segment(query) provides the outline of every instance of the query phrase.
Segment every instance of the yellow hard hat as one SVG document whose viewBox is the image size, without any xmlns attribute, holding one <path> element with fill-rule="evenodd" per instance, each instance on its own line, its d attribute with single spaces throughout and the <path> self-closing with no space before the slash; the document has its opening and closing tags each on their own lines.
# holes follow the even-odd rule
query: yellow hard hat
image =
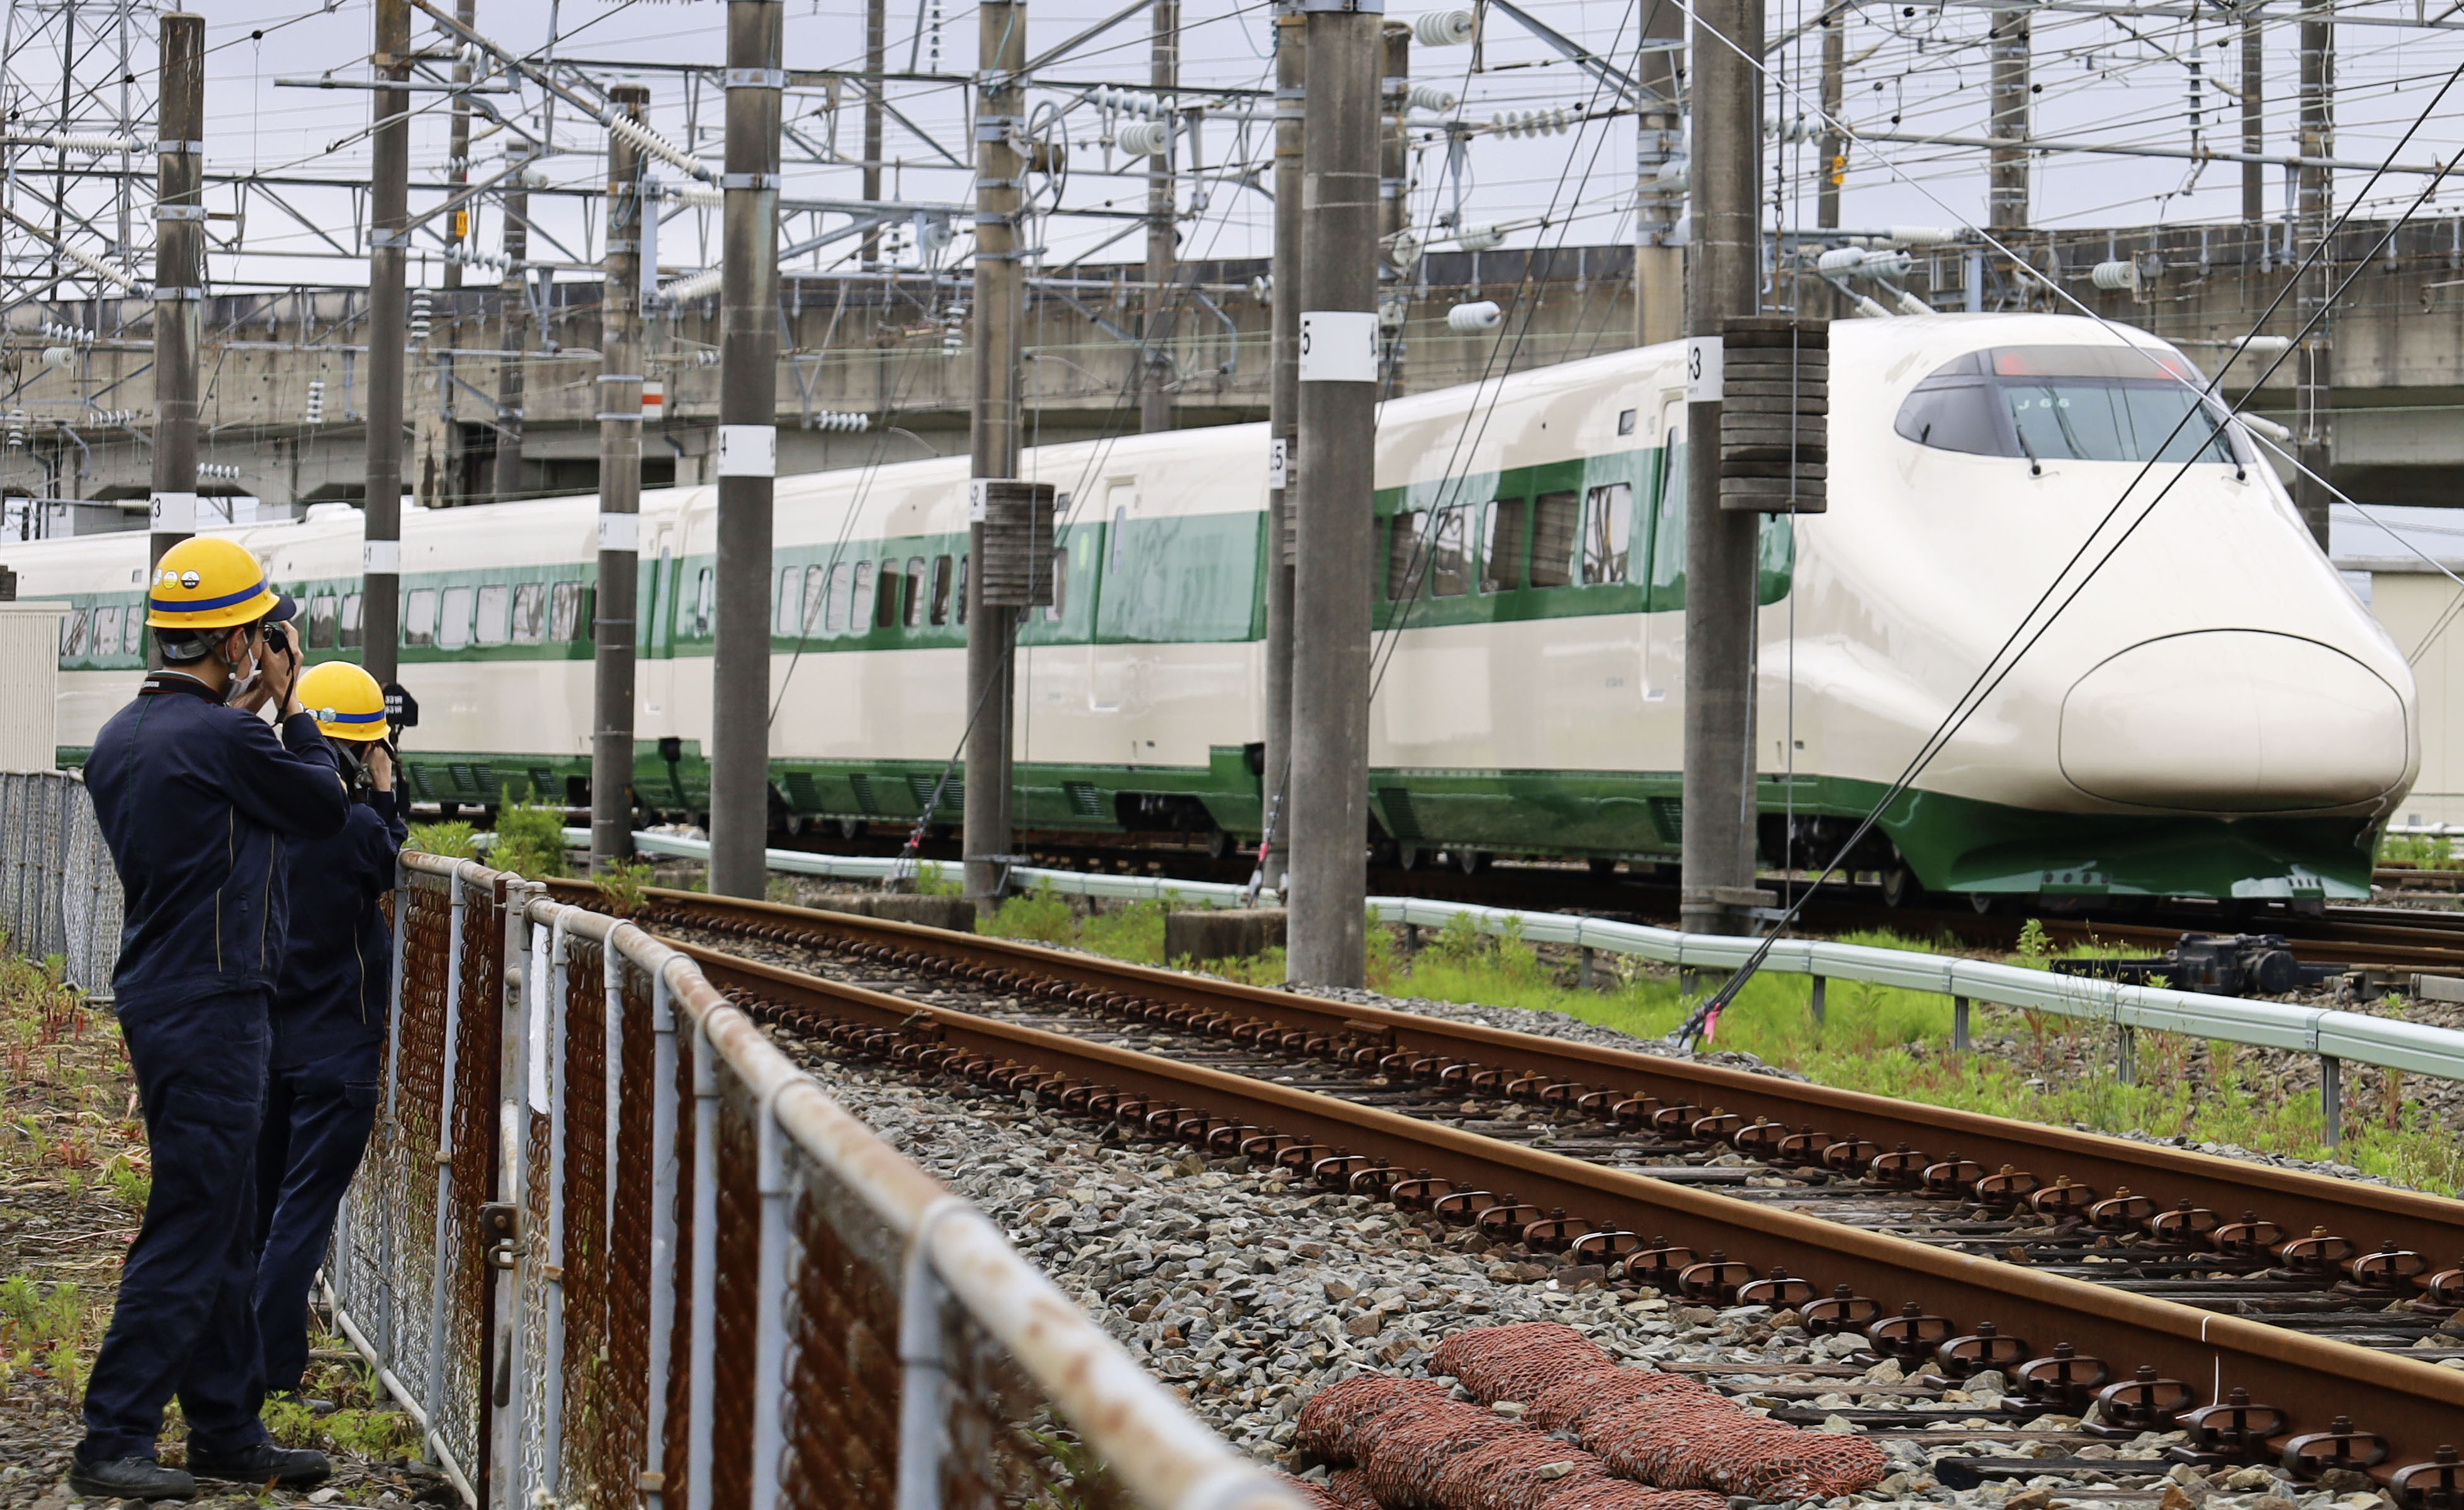
<svg viewBox="0 0 2464 1510">
<path fill-rule="evenodd" d="M 389 733 L 383 691 L 370 674 L 356 664 L 331 660 L 309 668 L 300 678 L 297 693 L 304 709 L 315 718 L 320 731 L 329 737 L 364 742 L 385 739 Z"/>
<path fill-rule="evenodd" d="M 244 547 L 223 536 L 200 536 L 182 540 L 166 551 L 153 571 L 148 596 L 148 625 L 155 628 L 214 630 L 253 624 L 275 610 L 278 602 L 258 560 Z"/>
</svg>

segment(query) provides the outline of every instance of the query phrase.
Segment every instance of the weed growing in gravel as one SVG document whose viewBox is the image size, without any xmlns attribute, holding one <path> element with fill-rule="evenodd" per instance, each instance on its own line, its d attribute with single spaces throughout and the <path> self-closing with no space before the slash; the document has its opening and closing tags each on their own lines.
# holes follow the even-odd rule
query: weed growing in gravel
<svg viewBox="0 0 2464 1510">
<path fill-rule="evenodd" d="M 473 842 L 474 826 L 467 821 L 453 821 L 410 824 L 407 831 L 407 848 L 450 859 L 477 859 L 479 854 Z"/>
<path fill-rule="evenodd" d="M 937 862 L 925 861 L 918 864 L 912 883 L 913 894 L 935 896 L 958 896 L 964 892 L 961 880 Z"/>
<path fill-rule="evenodd" d="M 1067 899 L 1045 884 L 1004 900 L 992 917 L 979 922 L 979 931 L 992 935 L 1060 945 L 1075 944 L 1078 940 L 1079 920 Z"/>
<path fill-rule="evenodd" d="M 647 889 L 651 880 L 651 867 L 646 863 L 634 860 L 614 860 L 594 878 L 596 886 L 613 913 L 621 917 L 632 917 L 641 911 L 647 900 Z"/>
<path fill-rule="evenodd" d="M 511 871 L 535 880 L 563 877 L 566 873 L 562 808 L 521 801 L 506 801 L 498 808 L 495 843 L 489 852 L 488 861 L 495 868 Z"/>
</svg>

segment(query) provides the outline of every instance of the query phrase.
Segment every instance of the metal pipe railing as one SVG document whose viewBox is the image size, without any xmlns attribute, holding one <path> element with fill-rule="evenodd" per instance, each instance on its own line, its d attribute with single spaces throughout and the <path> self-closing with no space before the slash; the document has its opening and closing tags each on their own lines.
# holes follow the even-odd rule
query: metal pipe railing
<svg viewBox="0 0 2464 1510">
<path fill-rule="evenodd" d="M 988 1453 L 1033 1469 L 1043 1450 L 1003 1402 L 1031 1397 L 1081 1438 L 1133 1502 L 1164 1510 L 1293 1510 L 1296 1493 L 1203 1427 L 975 1210 L 842 1108 L 683 956 L 629 923 L 545 899 L 539 887 L 468 863 L 408 853 L 402 858 L 395 1002 L 383 1124 L 327 1265 L 337 1324 L 420 1423 L 430 1453 L 473 1503 L 668 1503 L 679 1487 L 693 1506 L 737 1491 L 762 1510 L 831 1497 L 816 1480 L 864 1473 L 864 1502 L 940 1507 L 948 1486 L 997 1480 Z M 400 1289 L 425 1300 L 415 1369 L 402 1370 L 391 1330 L 365 1318 Z M 812 1429 L 848 1411 L 878 1412 L 896 1394 L 879 1442 Z M 436 1193 L 436 1211 L 384 1227 L 389 1207 L 417 1208 L 404 1178 Z M 453 1142 L 455 1126 L 497 1126 L 494 1149 Z M 627 1041 L 649 1043 L 649 1076 L 623 1073 Z M 1024 1380 L 1028 1394 L 981 1388 L 986 1367 Z M 477 1214 L 458 1209 L 481 1174 L 494 1200 Z M 687 1370 L 682 1421 L 674 1420 L 671 1370 Z M 474 1032 L 491 1008 L 501 1013 L 500 1033 Z M 597 1353 L 574 1367 L 570 1338 Z M 488 1438 L 484 1478 L 467 1476 Z"/>
</svg>

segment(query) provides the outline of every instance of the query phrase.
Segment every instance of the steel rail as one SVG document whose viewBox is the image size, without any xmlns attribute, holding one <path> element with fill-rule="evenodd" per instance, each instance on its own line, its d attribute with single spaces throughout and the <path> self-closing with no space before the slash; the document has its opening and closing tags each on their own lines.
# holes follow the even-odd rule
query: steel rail
<svg viewBox="0 0 2464 1510">
<path fill-rule="evenodd" d="M 1842 1284 L 1890 1312 L 1908 1305 L 1971 1333 L 1984 1321 L 2043 1354 L 2064 1343 L 2125 1379 L 2144 1365 L 2199 1395 L 2240 1388 L 2254 1400 L 2279 1405 L 2299 1430 L 2325 1430 L 2328 1415 L 2344 1415 L 2389 1444 L 2383 1477 L 2464 1436 L 2464 1372 L 1776 1209 L 1765 1208 L 1331 1097 L 838 983 L 693 944 L 677 946 L 758 1016 L 810 1032 L 840 1020 L 898 1038 L 901 1061 L 944 1069 L 993 1061 L 986 1075 L 1056 1106 L 1091 1093 L 1181 1107 L 1180 1127 L 1252 1127 L 1406 1169 L 1426 1168 L 1463 1188 L 1502 1192 L 1630 1232 L 1663 1235 L 1699 1252 L 1718 1251 L 1763 1273 L 1779 1267 L 1824 1289 Z"/>
<path fill-rule="evenodd" d="M 933 955 L 964 967 L 1021 970 L 1098 992 L 1129 994 L 1169 1006 L 1244 1015 L 1286 1029 L 1336 1037 L 1382 1034 L 1395 1050 L 1461 1063 L 1536 1072 L 1554 1082 L 1646 1097 L 1669 1105 L 1691 1105 L 1874 1144 L 2035 1172 L 2049 1184 L 2062 1176 L 2107 1193 L 2125 1187 L 2167 1206 L 2184 1199 L 2233 1220 L 2251 1210 L 2295 1234 L 2319 1228 L 2360 1243 L 2391 1242 L 2442 1263 L 2464 1252 L 2464 1202 L 2184 1149 L 1843 1090 L 1674 1057 L 1611 1048 L 1239 984 L 995 937 L 956 933 L 877 918 L 821 912 L 770 903 L 654 889 L 649 896 L 688 917 L 735 919 L 756 930 L 825 931 Z M 595 890 L 580 883 L 551 883 L 569 897 Z"/>
</svg>

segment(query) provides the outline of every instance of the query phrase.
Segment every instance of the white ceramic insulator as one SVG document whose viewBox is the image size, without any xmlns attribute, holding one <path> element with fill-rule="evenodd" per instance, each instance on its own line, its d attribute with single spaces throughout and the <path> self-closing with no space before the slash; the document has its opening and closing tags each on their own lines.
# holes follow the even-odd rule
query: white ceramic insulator
<svg viewBox="0 0 2464 1510">
<path fill-rule="evenodd" d="M 1415 84 L 1410 91 L 1407 101 L 1411 107 L 1441 114 L 1452 111 L 1460 101 L 1457 95 L 1439 86 L 1428 84 Z"/>
<path fill-rule="evenodd" d="M 1161 121 L 1136 120 L 1122 124 L 1116 135 L 1116 142 L 1121 150 L 1132 156 L 1160 156 L 1169 150 L 1172 133 L 1169 123 Z"/>
<path fill-rule="evenodd" d="M 1463 8 L 1421 13 L 1412 21 L 1415 39 L 1425 47 L 1446 47 L 1467 45 L 1474 39 L 1477 28 L 1474 12 Z"/>
<path fill-rule="evenodd" d="M 41 364 L 49 369 L 67 370 L 73 363 L 73 353 L 70 347 L 63 345 L 45 347 L 41 356 Z"/>
<path fill-rule="evenodd" d="M 1956 230 L 1935 227 L 1908 226 L 1893 226 L 1887 229 L 1886 239 L 1894 245 L 1912 247 L 1943 245 L 1957 240 L 1959 233 Z"/>
<path fill-rule="evenodd" d="M 2282 354 L 2291 348 L 2292 342 L 2289 338 L 2278 336 L 2256 335 L 2240 338 L 2233 343 L 2239 352 L 2254 356 L 2273 356 Z"/>
<path fill-rule="evenodd" d="M 1820 272 L 1837 275 L 1854 274 L 1863 267 L 1866 255 L 1863 250 L 1853 247 L 1829 249 L 1819 255 L 1816 265 Z"/>
<path fill-rule="evenodd" d="M 672 281 L 661 288 L 661 294 L 678 303 L 685 303 L 719 292 L 722 284 L 722 270 L 714 269 Z"/>
<path fill-rule="evenodd" d="M 1505 238 L 1504 232 L 1493 225 L 1479 225 L 1463 228 L 1457 234 L 1456 239 L 1461 249 L 1469 252 L 1484 252 L 1499 246 Z"/>
<path fill-rule="evenodd" d="M 1449 328 L 1457 333 L 1471 334 L 1493 329 L 1502 322 L 1502 309 L 1496 301 L 1485 300 L 1459 304 L 1451 307 L 1446 317 Z"/>
<path fill-rule="evenodd" d="M 2097 289 L 2108 291 L 2135 291 L 2140 286 L 2136 263 L 2128 260 L 2114 260 L 2097 263 L 2092 271 L 2091 279 Z"/>
</svg>

